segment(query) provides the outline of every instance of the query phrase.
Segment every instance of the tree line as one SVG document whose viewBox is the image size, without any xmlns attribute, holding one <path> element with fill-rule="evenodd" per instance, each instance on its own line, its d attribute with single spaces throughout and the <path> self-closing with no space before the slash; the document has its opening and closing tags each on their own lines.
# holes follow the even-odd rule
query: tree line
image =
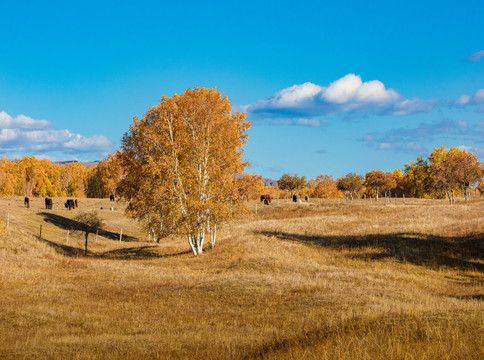
<svg viewBox="0 0 484 360">
<path fill-rule="evenodd" d="M 433 150 L 429 157 L 425 160 L 419 156 L 416 161 L 404 164 L 404 171 L 397 169 L 392 172 L 384 172 L 380 170 L 374 170 L 367 172 L 364 176 L 353 173 L 348 174 L 335 180 L 329 175 L 321 175 L 314 179 L 308 180 L 303 176 L 284 174 L 278 181 L 279 188 L 284 191 L 288 191 L 291 195 L 296 192 L 302 196 L 306 195 L 318 198 L 360 198 L 371 197 L 377 200 L 381 196 L 427 198 L 448 198 L 450 202 L 454 202 L 455 196 L 460 195 L 469 201 L 472 191 L 482 195 L 484 191 L 484 184 L 482 180 L 484 173 L 484 164 L 479 162 L 474 153 L 452 147 L 447 151 L 444 146 Z"/>
<path fill-rule="evenodd" d="M 62 164 L 57 164 L 46 159 L 40 160 L 33 156 L 12 161 L 4 157 L 0 159 L 0 196 L 71 197 L 84 197 L 103 198 L 115 193 L 116 186 L 120 179 L 122 171 L 116 158 L 116 154 L 112 154 L 92 168 L 88 168 L 78 162 Z"/>
</svg>

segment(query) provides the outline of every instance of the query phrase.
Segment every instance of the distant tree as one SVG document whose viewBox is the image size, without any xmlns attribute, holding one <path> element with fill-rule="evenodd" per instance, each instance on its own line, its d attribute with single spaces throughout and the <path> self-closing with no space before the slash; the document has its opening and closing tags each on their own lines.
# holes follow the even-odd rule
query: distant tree
<svg viewBox="0 0 484 360">
<path fill-rule="evenodd" d="M 123 169 L 120 162 L 119 152 L 113 154 L 109 154 L 108 157 L 99 162 L 97 165 L 88 171 L 86 185 L 86 194 L 88 197 L 103 198 L 109 197 L 112 193 L 114 196 L 117 187 L 124 175 Z"/>
<path fill-rule="evenodd" d="M 363 188 L 364 181 L 363 177 L 354 173 L 349 173 L 344 177 L 337 179 L 337 188 L 342 191 L 353 200 L 354 197 L 360 198 L 360 193 Z"/>
<path fill-rule="evenodd" d="M 421 157 L 417 157 L 417 161 L 408 163 L 404 165 L 405 169 L 404 172 L 406 179 L 406 183 L 408 188 L 408 192 L 411 197 L 429 197 L 432 190 L 432 186 L 430 174 L 430 169 L 427 160 L 423 160 Z"/>
<path fill-rule="evenodd" d="M 75 222 L 73 230 L 83 232 L 85 236 L 85 254 L 87 257 L 88 239 L 89 233 L 93 233 L 103 228 L 103 222 L 95 211 L 90 212 L 81 212 L 74 218 Z"/>
<path fill-rule="evenodd" d="M 13 173 L 12 175 L 12 170 L 13 166 L 11 161 L 4 157 L 0 158 L 0 196 L 11 196 L 15 195 L 15 179 Z"/>
<path fill-rule="evenodd" d="M 305 176 L 301 176 L 301 177 L 296 174 L 292 176 L 286 173 L 282 175 L 280 179 L 278 181 L 278 185 L 281 190 L 285 190 L 290 192 L 291 196 L 295 193 L 296 193 L 306 185 L 306 178 Z"/>
<path fill-rule="evenodd" d="M 377 202 L 379 195 L 380 191 L 384 192 L 385 194 L 396 187 L 396 182 L 395 178 L 392 173 L 385 173 L 379 170 L 373 170 L 365 174 L 365 180 L 364 185 L 369 189 L 373 190 Z"/>
<path fill-rule="evenodd" d="M 206 234 L 208 233 L 212 247 L 215 242 L 217 224 L 233 216 L 234 210 L 237 206 L 244 206 L 239 198 L 235 179 L 237 175 L 243 173 L 246 163 L 242 161 L 243 148 L 248 138 L 246 132 L 250 126 L 243 113 L 233 112 L 229 100 L 214 89 L 196 88 L 186 90 L 183 94 L 170 97 L 163 96 L 159 104 L 149 109 L 142 119 L 134 118 L 130 129 L 123 138 L 120 159 L 125 175 L 118 184 L 117 193 L 128 201 L 127 214 L 144 222 L 150 231 L 155 232 L 159 238 L 170 234 L 185 234 L 195 257 L 201 255 Z"/>
<path fill-rule="evenodd" d="M 482 165 L 472 153 L 452 147 L 447 152 L 443 146 L 433 151 L 429 157 L 430 167 L 430 172 L 434 188 L 438 191 L 445 191 L 450 203 L 454 202 L 454 190 L 459 188 L 463 190 L 466 200 L 470 200 L 470 189 L 471 185 L 477 182 L 481 179 L 483 172 Z"/>
<path fill-rule="evenodd" d="M 409 196 L 409 192 L 407 180 L 407 175 L 403 174 L 401 169 L 395 169 L 393 172 L 393 176 L 396 182 L 395 190 L 396 194 L 397 197 Z"/>
<path fill-rule="evenodd" d="M 262 178 L 263 177 L 259 175 L 245 174 L 243 176 L 236 179 L 236 183 L 238 190 L 239 197 L 243 200 L 249 201 L 255 199 L 261 195 L 264 190 L 264 184 Z"/>
<path fill-rule="evenodd" d="M 337 198 L 341 196 L 341 192 L 338 189 L 336 182 L 331 175 L 320 175 L 315 178 L 317 179 L 312 179 L 308 182 L 309 190 L 310 188 L 310 193 L 312 197 L 321 198 Z"/>
</svg>

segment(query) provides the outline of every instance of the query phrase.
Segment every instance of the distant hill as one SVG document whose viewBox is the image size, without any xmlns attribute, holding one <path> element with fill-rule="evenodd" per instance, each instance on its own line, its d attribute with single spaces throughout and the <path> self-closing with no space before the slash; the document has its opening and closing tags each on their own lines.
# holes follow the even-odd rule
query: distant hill
<svg viewBox="0 0 484 360">
<path fill-rule="evenodd" d="M 263 178 L 263 182 L 265 187 L 269 186 L 278 187 L 278 182 L 279 181 L 268 178 Z"/>
<path fill-rule="evenodd" d="M 82 162 L 75 160 L 67 160 L 69 161 L 52 162 L 55 164 L 60 165 L 64 165 L 72 163 L 76 163 L 78 162 L 85 167 L 89 169 L 90 168 L 97 166 L 100 161 L 90 161 Z"/>
</svg>

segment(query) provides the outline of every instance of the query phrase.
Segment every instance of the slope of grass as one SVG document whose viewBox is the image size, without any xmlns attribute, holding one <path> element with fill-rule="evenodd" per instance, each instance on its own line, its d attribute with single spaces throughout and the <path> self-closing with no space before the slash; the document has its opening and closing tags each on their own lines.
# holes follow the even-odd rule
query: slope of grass
<svg viewBox="0 0 484 360">
<path fill-rule="evenodd" d="M 80 199 L 81 210 L 97 209 L 107 226 L 97 239 L 91 234 L 88 257 L 82 256 L 83 239 L 81 234 L 67 234 L 77 210 L 69 211 L 57 206 L 64 199 L 54 199 L 54 210 L 42 209 L 42 199 L 33 199 L 30 209 L 24 209 L 21 198 L 0 198 L 0 219 L 5 221 L 9 213 L 9 235 L 0 239 L 0 358 L 125 358 L 298 359 L 451 358 L 472 359 L 483 358 L 484 238 L 484 201 L 460 202 L 452 206 L 440 201 L 408 200 L 404 203 L 314 201 L 308 204 L 281 203 L 267 208 L 221 228 L 217 246 L 199 258 L 193 257 L 185 240 L 178 238 L 165 239 L 159 244 L 149 243 L 139 224 L 123 217 L 123 204 L 93 199 Z M 121 227 L 125 241 L 118 241 Z M 42 224 L 42 239 L 38 238 Z"/>
</svg>

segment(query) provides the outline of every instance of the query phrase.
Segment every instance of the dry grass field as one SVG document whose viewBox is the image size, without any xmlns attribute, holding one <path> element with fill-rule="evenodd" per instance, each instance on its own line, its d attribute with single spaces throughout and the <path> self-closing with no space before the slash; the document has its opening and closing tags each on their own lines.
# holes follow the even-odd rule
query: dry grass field
<svg viewBox="0 0 484 360">
<path fill-rule="evenodd" d="M 90 235 L 88 256 L 83 256 L 84 244 L 82 234 L 66 233 L 79 209 L 68 211 L 62 205 L 65 199 L 54 198 L 54 210 L 44 210 L 43 199 L 32 199 L 30 209 L 23 208 L 23 197 L 0 198 L 0 221 L 9 222 L 8 235 L 0 235 L 0 358 L 75 359 L 101 358 L 108 359 L 484 359 L 484 201 L 458 202 L 451 206 L 445 201 L 411 199 L 386 202 L 324 200 L 301 204 L 281 202 L 254 213 L 255 202 L 250 205 L 251 214 L 220 229 L 217 246 L 197 258 L 192 255 L 187 240 L 173 237 L 152 244 L 137 223 L 124 217 L 122 204 L 103 199 L 80 199 L 80 210 L 97 209 L 106 226 L 97 237 Z M 124 241 L 118 240 L 122 228 Z"/>
</svg>

